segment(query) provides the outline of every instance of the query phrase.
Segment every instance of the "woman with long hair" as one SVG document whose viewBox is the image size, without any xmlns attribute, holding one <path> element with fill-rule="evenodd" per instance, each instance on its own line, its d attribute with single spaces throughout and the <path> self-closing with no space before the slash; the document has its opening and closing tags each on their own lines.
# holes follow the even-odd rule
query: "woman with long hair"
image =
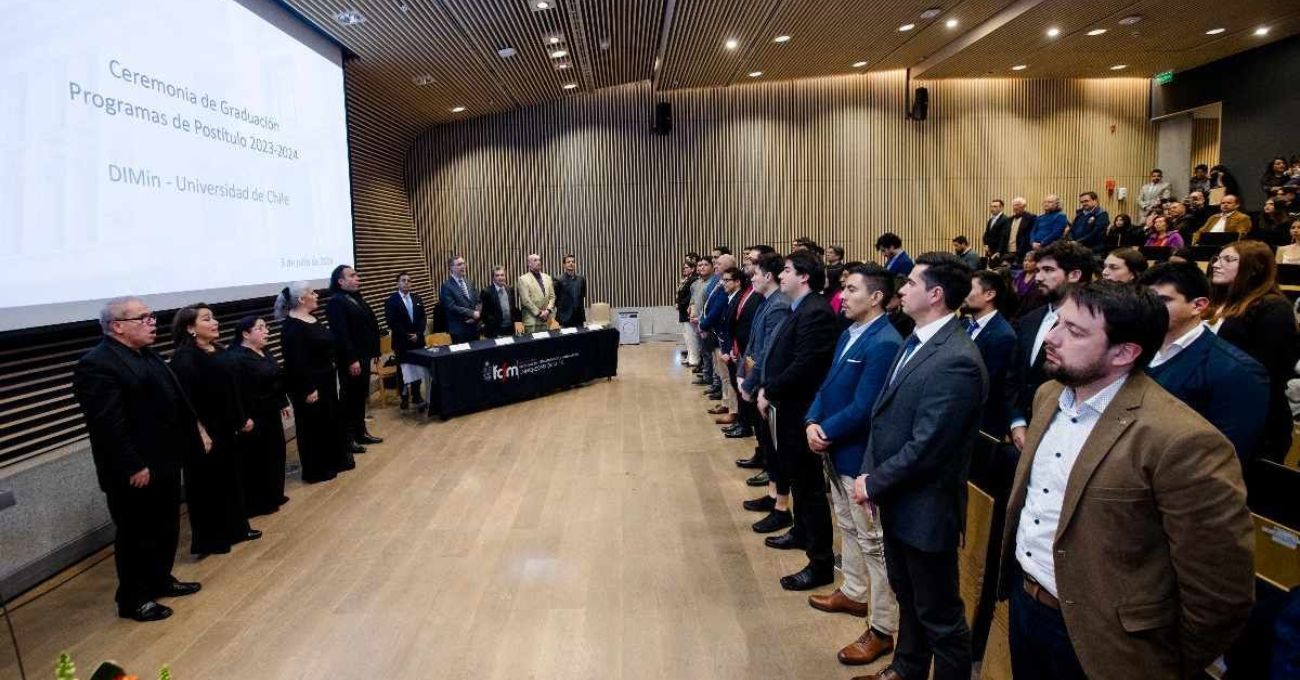
<svg viewBox="0 0 1300 680">
<path fill-rule="evenodd" d="M 239 434 L 251 432 L 255 425 L 245 412 L 232 368 L 225 351 L 218 343 L 220 327 L 210 308 L 206 304 L 198 303 L 178 310 L 173 319 L 172 338 L 176 348 L 169 363 L 213 445 L 209 453 L 194 453 L 184 463 L 184 481 L 187 509 L 191 527 L 191 553 L 199 556 L 228 553 L 234 543 L 261 538 L 261 532 L 250 528 L 246 517 L 238 441 Z"/>
<path fill-rule="evenodd" d="M 1225 165 L 1217 164 L 1211 168 L 1210 173 L 1211 193 L 1207 198 L 1210 205 L 1218 206 L 1219 201 L 1214 200 L 1215 194 L 1214 189 L 1224 189 L 1223 194 L 1228 195 L 1241 196 L 1239 183 L 1234 176 Z"/>
<path fill-rule="evenodd" d="M 1141 245 L 1145 242 L 1146 236 L 1141 225 L 1135 225 L 1128 213 L 1120 213 L 1114 219 L 1111 224 L 1107 227 L 1104 238 L 1104 243 L 1107 250 Z"/>
<path fill-rule="evenodd" d="M 1212 264 L 1211 273 L 1212 289 L 1211 302 L 1205 313 L 1206 322 L 1223 339 L 1238 347 L 1261 363 L 1270 376 L 1270 396 L 1268 413 L 1258 455 L 1281 463 L 1290 449 L 1292 425 L 1284 389 L 1296 362 L 1297 338 L 1297 322 L 1290 305 L 1277 287 L 1274 255 L 1265 243 L 1253 240 L 1243 240 L 1225 246 Z M 1257 452 L 1246 452 L 1245 459 Z"/>
<path fill-rule="evenodd" d="M 1269 196 L 1272 188 L 1284 185 L 1290 178 L 1287 173 L 1289 167 L 1286 159 L 1280 156 L 1272 158 L 1261 175 L 1260 184 L 1261 189 L 1266 198 Z"/>
<path fill-rule="evenodd" d="M 282 321 L 281 340 L 285 371 L 285 385 L 294 409 L 296 439 L 304 482 L 315 483 L 332 479 L 341 471 L 353 469 L 355 465 L 341 417 L 334 357 L 333 336 L 313 314 L 318 307 L 318 295 L 306 281 L 299 281 L 287 285 L 275 300 L 275 317 Z"/>
<path fill-rule="evenodd" d="M 1289 230 L 1290 244 L 1279 247 L 1276 253 L 1276 259 L 1279 264 L 1300 264 L 1300 218 L 1291 222 Z"/>
<path fill-rule="evenodd" d="M 1166 247 L 1174 249 L 1182 248 L 1185 244 L 1180 234 L 1176 231 L 1169 230 L 1169 222 L 1167 217 L 1163 215 L 1157 215 L 1152 222 L 1152 231 L 1146 242 L 1145 246 Z"/>
<path fill-rule="evenodd" d="M 289 499 L 284 495 L 286 450 L 282 418 L 288 415 L 289 403 L 284 387 L 283 373 L 278 362 L 266 350 L 270 330 L 265 320 L 251 314 L 237 321 L 229 352 L 236 374 L 242 400 L 254 425 L 251 431 L 243 433 L 239 438 L 246 511 L 249 517 L 274 513 Z"/>
<path fill-rule="evenodd" d="M 1283 210 L 1277 209 L 1274 198 L 1270 198 L 1264 202 L 1263 208 L 1253 229 L 1247 238 L 1263 241 L 1271 246 L 1278 247 L 1284 246 L 1290 242 L 1288 227 L 1291 221 L 1290 216 Z"/>
</svg>

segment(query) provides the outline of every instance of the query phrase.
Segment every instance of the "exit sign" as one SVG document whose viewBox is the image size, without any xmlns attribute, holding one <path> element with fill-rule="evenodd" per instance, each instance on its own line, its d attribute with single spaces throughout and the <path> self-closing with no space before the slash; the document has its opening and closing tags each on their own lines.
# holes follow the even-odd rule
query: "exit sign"
<svg viewBox="0 0 1300 680">
<path fill-rule="evenodd" d="M 1171 83 L 1174 75 L 1172 70 L 1168 70 L 1155 75 L 1153 79 L 1156 84 L 1161 85 L 1165 85 Z"/>
</svg>

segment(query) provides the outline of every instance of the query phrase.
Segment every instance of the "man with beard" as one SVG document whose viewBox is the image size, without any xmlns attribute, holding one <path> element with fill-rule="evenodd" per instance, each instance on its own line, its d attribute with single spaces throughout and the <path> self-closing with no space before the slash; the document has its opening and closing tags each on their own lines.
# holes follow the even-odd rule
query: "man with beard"
<svg viewBox="0 0 1300 680">
<path fill-rule="evenodd" d="M 1227 439 L 1143 372 L 1165 336 L 1167 316 L 1163 303 L 1148 288 L 1101 281 L 1073 288 L 1054 304 L 1060 321 L 1045 335 L 1045 374 L 1052 379 L 1035 397 L 1037 417 L 1027 435 L 1007 510 L 1000 584 L 1003 597 L 1010 597 L 1010 647 L 1013 676 L 1018 680 L 1071 680 L 1087 678 L 1189 678 L 1203 676 L 1205 667 L 1231 644 L 1250 614 L 1254 589 L 1252 527 L 1240 466 Z"/>
<path fill-rule="evenodd" d="M 1061 241 L 1041 250 L 1037 263 L 1035 286 L 1046 295 L 1047 304 L 1022 316 L 1018 328 L 1016 348 L 1007 381 L 1007 393 L 1011 439 L 1018 449 L 1023 450 L 1026 427 L 1030 423 L 1035 392 L 1044 381 L 1043 366 L 1045 356 L 1042 350 L 1043 340 L 1058 319 L 1058 304 L 1066 284 L 1088 283 L 1093 278 L 1096 266 L 1091 250 L 1075 242 Z"/>
</svg>

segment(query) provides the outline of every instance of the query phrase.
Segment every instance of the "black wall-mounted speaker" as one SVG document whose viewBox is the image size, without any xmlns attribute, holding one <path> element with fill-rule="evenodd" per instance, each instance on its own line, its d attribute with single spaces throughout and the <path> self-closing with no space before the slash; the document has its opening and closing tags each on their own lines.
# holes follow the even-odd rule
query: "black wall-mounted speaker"
<svg viewBox="0 0 1300 680">
<path fill-rule="evenodd" d="M 915 120 L 921 121 L 926 120 L 928 112 L 929 100 L 928 89 L 924 87 L 917 87 L 914 94 L 912 109 L 909 113 L 909 117 Z"/>
<path fill-rule="evenodd" d="M 672 127 L 672 114 L 671 103 L 667 102 L 657 102 L 654 108 L 654 115 L 652 129 L 656 134 L 665 135 L 671 131 Z"/>
</svg>

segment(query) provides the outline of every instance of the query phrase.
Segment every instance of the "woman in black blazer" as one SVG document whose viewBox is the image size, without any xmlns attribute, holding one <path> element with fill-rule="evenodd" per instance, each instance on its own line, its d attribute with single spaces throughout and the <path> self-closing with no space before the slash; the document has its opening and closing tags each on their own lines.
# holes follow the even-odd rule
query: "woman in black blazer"
<svg viewBox="0 0 1300 680">
<path fill-rule="evenodd" d="M 1224 339 L 1253 357 L 1263 365 L 1270 377 L 1268 413 L 1258 455 L 1281 464 L 1290 448 L 1292 437 L 1292 423 L 1285 393 L 1286 384 L 1293 372 L 1296 359 L 1298 333 L 1296 319 L 1289 304 L 1276 285 L 1276 265 L 1273 253 L 1265 243 L 1253 240 L 1243 240 L 1224 247 L 1212 265 L 1211 278 L 1213 285 L 1211 304 L 1206 312 L 1207 323 Z"/>
<path fill-rule="evenodd" d="M 245 413 L 231 364 L 225 352 L 217 344 L 219 325 L 210 308 L 201 303 L 178 310 L 172 323 L 173 341 L 176 347 L 170 362 L 172 369 L 186 393 L 212 446 L 208 454 L 193 453 L 184 462 L 184 481 L 187 509 L 192 531 L 191 553 L 197 555 L 229 553 L 233 543 L 260 538 L 261 532 L 250 529 L 245 511 L 237 436 L 251 431 L 255 424 Z"/>
<path fill-rule="evenodd" d="M 340 471 L 353 469 L 355 465 L 341 417 L 334 357 L 334 337 L 311 313 L 318 307 L 318 296 L 307 282 L 295 282 L 286 287 L 276 299 L 275 310 L 276 318 L 282 320 L 281 341 L 285 372 L 285 385 L 294 409 L 296 439 L 304 482 L 314 483 L 333 479 Z"/>
<path fill-rule="evenodd" d="M 253 430 L 240 434 L 241 467 L 247 513 L 249 517 L 274 513 L 289 499 L 284 495 L 286 452 L 282 417 L 287 415 L 289 404 L 284 387 L 283 373 L 278 362 L 265 351 L 270 329 L 264 320 L 256 316 L 245 316 L 237 322 L 229 353 L 236 373 L 241 398 L 254 424 Z"/>
</svg>

